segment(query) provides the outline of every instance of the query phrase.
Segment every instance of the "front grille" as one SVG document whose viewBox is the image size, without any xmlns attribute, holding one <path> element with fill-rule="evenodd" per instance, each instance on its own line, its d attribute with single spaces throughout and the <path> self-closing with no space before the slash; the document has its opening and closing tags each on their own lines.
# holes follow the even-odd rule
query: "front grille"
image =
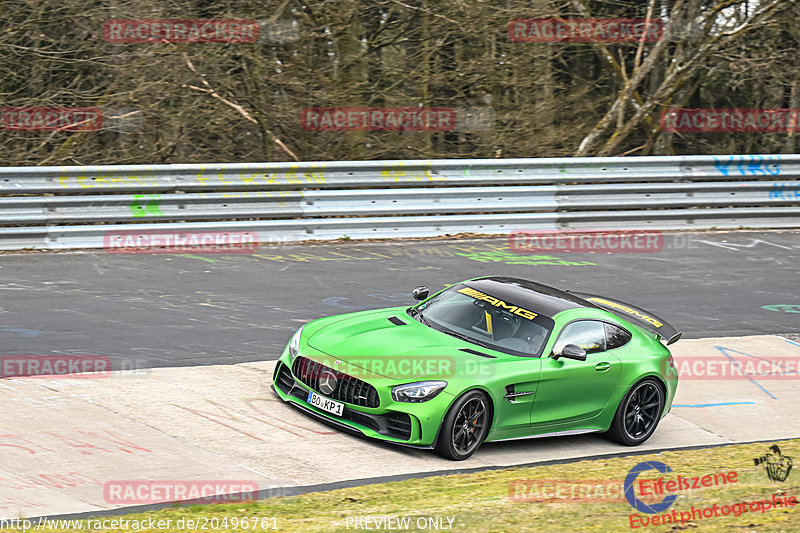
<svg viewBox="0 0 800 533">
<path fill-rule="evenodd" d="M 320 364 L 299 356 L 292 366 L 292 371 L 303 384 L 319 392 L 318 384 L 322 373 L 329 370 L 336 377 L 337 385 L 333 393 L 325 395 L 334 399 L 357 405 L 368 407 L 379 407 L 379 400 L 376 390 L 369 384 Z M 382 435 L 409 441 L 412 433 L 412 422 L 409 414 L 397 412 L 382 414 L 372 414 L 345 407 L 341 418 L 368 428 Z M 274 385 L 284 393 L 305 401 L 308 394 L 295 380 L 287 366 L 279 362 L 276 366 L 274 376 Z"/>
<path fill-rule="evenodd" d="M 354 405 L 371 408 L 378 408 L 380 403 L 377 391 L 372 385 L 363 381 L 301 356 L 298 356 L 293 364 L 292 373 L 305 385 L 329 398 Z M 327 372 L 331 373 L 336 378 L 333 392 L 322 392 L 319 387 L 322 376 Z"/>
</svg>

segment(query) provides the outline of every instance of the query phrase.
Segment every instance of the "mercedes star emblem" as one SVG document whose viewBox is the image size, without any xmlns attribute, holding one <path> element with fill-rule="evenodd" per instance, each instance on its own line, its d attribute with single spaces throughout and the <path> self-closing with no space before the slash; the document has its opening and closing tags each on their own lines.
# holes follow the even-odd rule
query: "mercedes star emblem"
<svg viewBox="0 0 800 533">
<path fill-rule="evenodd" d="M 318 386 L 321 393 L 325 395 L 330 395 L 335 391 L 336 387 L 336 377 L 334 373 L 328 370 L 323 371 L 320 377 Z"/>
</svg>

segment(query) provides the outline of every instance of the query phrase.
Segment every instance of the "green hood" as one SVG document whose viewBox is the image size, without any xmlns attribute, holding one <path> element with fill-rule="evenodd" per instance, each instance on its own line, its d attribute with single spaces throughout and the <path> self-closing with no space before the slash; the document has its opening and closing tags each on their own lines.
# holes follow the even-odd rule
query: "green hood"
<svg viewBox="0 0 800 533">
<path fill-rule="evenodd" d="M 401 381 L 421 377 L 452 377 L 456 370 L 472 369 L 513 357 L 450 336 L 420 323 L 409 316 L 403 307 L 339 315 L 339 319 L 311 333 L 305 340 L 311 347 L 340 361 L 386 378 Z M 493 359 L 462 351 L 461 348 L 474 350 L 495 356 Z M 390 321 L 389 317 L 396 317 L 407 324 L 398 325 Z"/>
</svg>

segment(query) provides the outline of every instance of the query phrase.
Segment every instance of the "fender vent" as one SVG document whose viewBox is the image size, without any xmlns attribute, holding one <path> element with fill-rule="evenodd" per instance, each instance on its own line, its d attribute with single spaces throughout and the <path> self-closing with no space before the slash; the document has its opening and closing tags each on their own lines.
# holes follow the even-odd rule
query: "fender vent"
<svg viewBox="0 0 800 533">
<path fill-rule="evenodd" d="M 394 324 L 399 326 L 402 325 L 406 325 L 408 324 L 395 316 L 393 316 L 388 318 L 388 320 Z"/>
<path fill-rule="evenodd" d="M 464 352 L 483 357 L 488 358 L 496 358 L 496 356 L 488 354 L 478 351 L 466 348 L 460 348 L 459 350 Z"/>
</svg>

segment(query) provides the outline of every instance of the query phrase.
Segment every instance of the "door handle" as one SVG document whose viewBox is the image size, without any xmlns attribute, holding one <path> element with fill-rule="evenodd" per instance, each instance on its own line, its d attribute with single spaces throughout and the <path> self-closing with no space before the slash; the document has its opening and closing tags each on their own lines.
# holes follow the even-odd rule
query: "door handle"
<svg viewBox="0 0 800 533">
<path fill-rule="evenodd" d="M 608 362 L 601 362 L 597 364 L 596 363 L 595 369 L 596 371 L 600 371 L 600 372 L 609 370 L 611 366 L 612 365 Z"/>
</svg>

